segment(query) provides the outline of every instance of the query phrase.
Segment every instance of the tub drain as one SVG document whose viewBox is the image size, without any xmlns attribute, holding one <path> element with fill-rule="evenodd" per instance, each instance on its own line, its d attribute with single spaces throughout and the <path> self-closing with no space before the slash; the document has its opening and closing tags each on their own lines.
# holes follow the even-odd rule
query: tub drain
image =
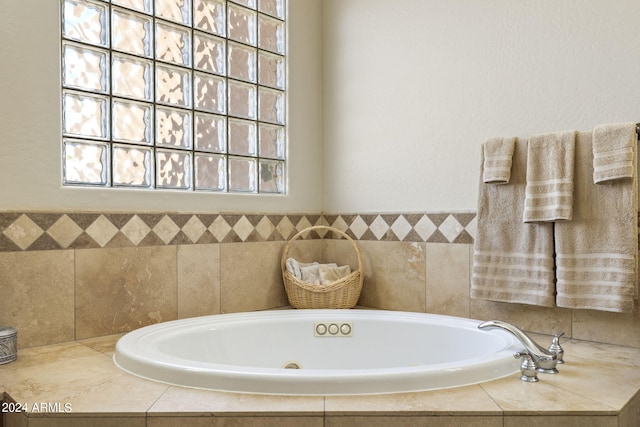
<svg viewBox="0 0 640 427">
<path fill-rule="evenodd" d="M 288 362 L 284 364 L 283 368 L 286 369 L 301 369 L 301 366 L 296 362 Z"/>
</svg>

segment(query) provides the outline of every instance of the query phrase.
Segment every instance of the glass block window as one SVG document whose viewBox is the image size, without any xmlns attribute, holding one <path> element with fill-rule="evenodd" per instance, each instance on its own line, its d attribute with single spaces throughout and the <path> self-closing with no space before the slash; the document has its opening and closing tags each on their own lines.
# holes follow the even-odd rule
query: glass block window
<svg viewBox="0 0 640 427">
<path fill-rule="evenodd" d="M 69 185 L 218 192 L 285 193 L 285 97 L 285 0 L 61 0 L 63 183 Z"/>
</svg>

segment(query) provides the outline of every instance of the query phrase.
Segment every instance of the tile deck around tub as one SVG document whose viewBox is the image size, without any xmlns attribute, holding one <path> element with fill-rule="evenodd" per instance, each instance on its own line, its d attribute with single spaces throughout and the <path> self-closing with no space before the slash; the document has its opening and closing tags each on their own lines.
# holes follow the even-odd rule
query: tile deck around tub
<svg viewBox="0 0 640 427">
<path fill-rule="evenodd" d="M 540 375 L 540 383 L 530 384 L 519 381 L 518 374 L 502 379 L 477 385 L 435 391 L 363 396 L 277 396 L 230 393 L 184 388 L 146 380 L 127 374 L 115 366 L 111 358 L 118 335 L 21 350 L 17 361 L 0 366 L 0 390 L 15 402 L 27 406 L 28 414 L 7 414 L 7 427 L 11 427 L 14 422 L 31 427 L 66 425 L 72 420 L 80 426 L 87 419 L 94 426 L 129 425 L 168 426 L 180 421 L 182 425 L 213 426 L 224 419 L 233 418 L 234 425 L 269 426 L 383 426 L 393 419 L 393 425 L 424 425 L 426 419 L 444 427 L 449 422 L 457 422 L 464 426 L 502 426 L 517 421 L 519 426 L 534 425 L 535 420 L 574 426 L 640 426 L 640 349 L 636 349 L 574 340 L 563 342 L 567 363 L 559 366 L 560 375 Z M 546 343 L 547 336 L 539 340 Z"/>
</svg>

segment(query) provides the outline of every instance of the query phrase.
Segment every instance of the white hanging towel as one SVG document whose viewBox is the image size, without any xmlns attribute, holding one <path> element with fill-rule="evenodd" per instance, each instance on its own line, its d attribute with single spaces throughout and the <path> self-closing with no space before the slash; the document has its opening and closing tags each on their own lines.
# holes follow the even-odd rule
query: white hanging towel
<svg viewBox="0 0 640 427">
<path fill-rule="evenodd" d="M 593 181 L 597 184 L 609 184 L 618 180 L 631 179 L 635 174 L 637 136 L 635 123 L 621 123 L 617 124 L 609 124 L 596 126 L 593 131 Z"/>
<path fill-rule="evenodd" d="M 633 312 L 637 278 L 638 238 L 637 220 L 638 210 L 638 198 L 637 175 L 633 173 L 633 178 L 615 182 L 611 185 L 596 185 L 593 181 L 593 163 L 592 132 L 578 132 L 576 145 L 575 198 L 573 221 L 555 224 L 555 239 L 557 258 L 557 305 L 561 307 L 619 312 Z M 633 160 L 634 170 L 637 162 Z M 632 158 L 636 158 L 635 149 Z"/>
<path fill-rule="evenodd" d="M 508 138 L 497 137 L 487 140 L 483 145 L 484 162 L 483 173 L 483 182 L 490 184 L 505 184 L 509 183 L 511 173 L 512 161 L 515 144 L 515 138 L 512 137 Z"/>
<path fill-rule="evenodd" d="M 504 185 L 492 185 L 483 183 L 484 153 L 482 155 L 477 220 L 477 229 L 474 246 L 471 297 L 480 299 L 554 307 L 553 223 L 539 223 L 529 224 L 522 221 L 525 193 L 525 175 L 527 160 L 527 146 L 526 141 L 516 139 L 510 181 Z"/>
<path fill-rule="evenodd" d="M 531 137 L 528 142 L 528 149 L 526 179 L 526 192 L 523 217 L 523 222 L 551 222 L 572 219 L 574 173 L 575 131 L 568 131 L 535 136 Z"/>
</svg>

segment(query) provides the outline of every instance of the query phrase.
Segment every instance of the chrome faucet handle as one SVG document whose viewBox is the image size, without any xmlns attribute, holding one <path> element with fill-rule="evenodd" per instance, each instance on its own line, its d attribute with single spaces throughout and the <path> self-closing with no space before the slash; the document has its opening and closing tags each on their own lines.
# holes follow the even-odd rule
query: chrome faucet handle
<svg viewBox="0 0 640 427">
<path fill-rule="evenodd" d="M 560 332 L 560 333 L 554 335 L 552 342 L 548 349 L 549 352 L 557 355 L 557 363 L 559 364 L 563 364 L 564 362 L 563 355 L 564 357 L 564 351 L 562 347 L 559 342 L 560 337 L 564 336 L 564 332 Z"/>
<path fill-rule="evenodd" d="M 522 350 L 522 351 L 514 353 L 514 358 L 518 359 L 521 358 L 523 359 L 520 367 L 521 371 L 521 375 L 520 380 L 527 382 L 531 382 L 531 383 L 539 381 L 537 374 L 538 370 L 536 365 L 533 360 L 532 356 L 526 350 Z"/>
</svg>

